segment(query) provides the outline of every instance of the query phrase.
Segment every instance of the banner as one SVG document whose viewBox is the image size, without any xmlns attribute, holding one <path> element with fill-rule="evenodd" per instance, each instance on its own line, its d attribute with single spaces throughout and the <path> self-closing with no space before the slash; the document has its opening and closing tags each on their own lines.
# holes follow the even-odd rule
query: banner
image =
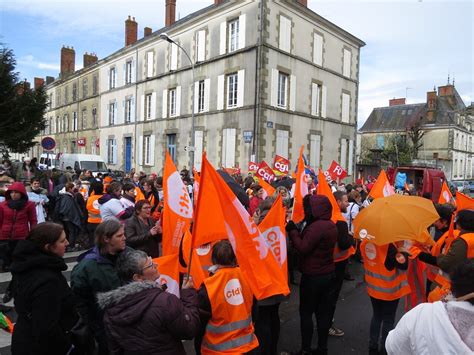
<svg viewBox="0 0 474 355">
<path fill-rule="evenodd" d="M 280 175 L 288 175 L 290 170 L 290 162 L 289 160 L 278 155 L 276 155 L 274 159 L 274 161 L 273 166 L 275 171 Z"/>
<path fill-rule="evenodd" d="M 256 173 L 256 177 L 257 176 L 265 180 L 270 183 L 275 179 L 275 175 L 273 171 L 264 160 L 260 164 Z"/>
<path fill-rule="evenodd" d="M 248 165 L 248 172 L 257 172 L 257 171 L 259 167 L 259 165 L 257 163 L 253 162 L 249 162 Z"/>
<path fill-rule="evenodd" d="M 327 171 L 329 175 L 333 180 L 337 180 L 337 179 L 341 180 L 345 178 L 347 175 L 347 171 L 342 168 L 337 162 L 333 160 L 331 164 L 331 165 Z"/>
</svg>

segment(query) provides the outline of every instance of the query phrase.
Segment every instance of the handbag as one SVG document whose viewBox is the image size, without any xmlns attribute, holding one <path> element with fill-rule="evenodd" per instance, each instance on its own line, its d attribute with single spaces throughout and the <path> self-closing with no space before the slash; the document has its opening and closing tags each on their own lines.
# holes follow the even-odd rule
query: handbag
<svg viewBox="0 0 474 355">
<path fill-rule="evenodd" d="M 93 355 L 98 354 L 98 345 L 92 332 L 90 328 L 83 318 L 79 317 L 78 321 L 70 331 L 71 336 L 74 347 L 74 354 L 82 354 Z"/>
</svg>

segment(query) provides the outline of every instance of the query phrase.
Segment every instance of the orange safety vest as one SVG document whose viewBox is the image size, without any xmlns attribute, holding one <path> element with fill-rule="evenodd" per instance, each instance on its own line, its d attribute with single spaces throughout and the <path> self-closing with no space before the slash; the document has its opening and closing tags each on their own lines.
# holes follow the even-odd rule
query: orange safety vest
<svg viewBox="0 0 474 355">
<path fill-rule="evenodd" d="M 88 198 L 86 206 L 88 213 L 88 223 L 97 224 L 101 223 L 102 219 L 100 213 L 98 199 L 103 196 L 99 195 L 93 195 Z"/>
<path fill-rule="evenodd" d="M 355 248 L 352 246 L 349 248 L 345 250 L 340 250 L 336 242 L 333 255 L 334 261 L 335 263 L 343 261 L 347 259 L 351 256 L 355 254 Z"/>
<path fill-rule="evenodd" d="M 407 280 L 406 272 L 398 269 L 388 270 L 384 266 L 387 255 L 389 244 L 378 246 L 371 242 L 364 240 L 361 244 L 361 254 L 364 261 L 365 279 L 369 296 L 377 299 L 389 301 L 399 299 L 404 296 L 411 293 L 411 290 Z"/>
<path fill-rule="evenodd" d="M 447 251 L 451 245 L 452 241 L 459 235 L 460 231 L 458 230 L 454 230 L 454 238 L 448 238 L 449 234 L 449 231 L 445 232 L 432 247 L 431 252 L 432 256 L 437 257 L 445 250 Z M 436 266 L 427 264 L 427 277 L 430 281 L 434 281 L 436 277 L 439 273 L 439 268 Z"/>
<path fill-rule="evenodd" d="M 202 354 L 241 354 L 246 353 L 258 346 L 258 341 L 254 333 L 254 328 L 252 322 L 251 310 L 253 299 L 253 295 L 248 285 L 244 279 L 239 267 L 233 267 L 219 269 L 214 275 L 204 280 L 211 306 L 212 312 L 212 316 L 206 327 L 201 347 Z"/>
<path fill-rule="evenodd" d="M 145 198 L 145 197 L 141 189 L 137 186 L 135 188 L 135 201 L 137 202 L 141 200 L 144 200 Z"/>
</svg>

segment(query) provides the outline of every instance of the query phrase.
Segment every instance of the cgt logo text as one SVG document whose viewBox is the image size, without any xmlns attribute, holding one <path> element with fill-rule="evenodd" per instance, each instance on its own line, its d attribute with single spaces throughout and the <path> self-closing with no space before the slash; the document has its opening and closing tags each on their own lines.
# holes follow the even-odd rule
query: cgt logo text
<svg viewBox="0 0 474 355">
<path fill-rule="evenodd" d="M 270 182 L 273 180 L 274 176 L 273 174 L 270 174 L 263 169 L 261 167 L 258 171 L 258 175 L 262 177 L 264 179 Z"/>
<path fill-rule="evenodd" d="M 283 164 L 279 162 L 276 162 L 274 165 L 275 168 L 279 171 L 283 173 L 285 173 L 289 172 L 289 166 L 287 164 Z"/>
<path fill-rule="evenodd" d="M 239 280 L 237 279 L 232 279 L 227 282 L 227 283 L 224 289 L 224 296 L 226 301 L 231 305 L 237 306 L 243 304 L 244 301 L 242 292 L 242 288 Z"/>
</svg>

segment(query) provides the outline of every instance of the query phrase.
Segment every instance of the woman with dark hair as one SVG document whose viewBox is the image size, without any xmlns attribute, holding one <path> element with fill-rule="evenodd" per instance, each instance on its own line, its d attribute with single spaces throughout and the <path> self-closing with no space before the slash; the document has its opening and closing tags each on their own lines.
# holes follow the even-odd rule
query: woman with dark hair
<svg viewBox="0 0 474 355">
<path fill-rule="evenodd" d="M 15 296 L 15 307 L 18 317 L 13 333 L 11 350 L 13 354 L 29 354 L 34 355 L 45 354 L 66 354 L 70 349 L 72 344 L 70 331 L 78 319 L 75 310 L 75 299 L 62 272 L 68 269 L 63 259 L 68 242 L 63 227 L 58 224 L 46 222 L 39 225 L 32 229 L 27 239 L 19 242 L 14 252 L 11 270 L 16 281 Z"/>
<path fill-rule="evenodd" d="M 159 244 L 162 238 L 162 229 L 158 222 L 154 223 L 151 217 L 151 207 L 147 200 L 141 200 L 136 203 L 135 208 L 135 214 L 125 222 L 125 232 L 127 245 L 135 249 L 144 251 L 153 258 L 159 257 Z"/>
<path fill-rule="evenodd" d="M 157 208 L 160 201 L 159 198 L 158 192 L 155 186 L 154 181 L 154 180 L 149 179 L 144 181 L 143 185 L 144 195 L 145 198 L 149 203 L 151 207 L 151 214 L 153 214 Z"/>
<path fill-rule="evenodd" d="M 36 173 L 36 168 L 34 164 L 32 164 L 32 162 L 31 158 L 27 157 L 26 156 L 23 160 L 23 164 L 18 168 L 16 176 L 16 181 L 18 181 L 24 183 L 31 180 L 31 178 L 33 178 Z"/>
<path fill-rule="evenodd" d="M 80 306 L 78 310 L 81 316 L 89 326 L 93 334 L 99 345 L 99 354 L 108 354 L 107 346 L 102 318 L 103 314 L 99 309 L 96 300 L 96 296 L 98 292 L 105 292 L 115 289 L 121 285 L 119 277 L 115 268 L 116 261 L 119 255 L 126 249 L 124 229 L 118 220 L 114 219 L 108 219 L 99 224 L 95 231 L 95 247 L 82 254 L 78 258 L 78 263 L 73 269 L 71 275 L 71 287 L 74 293 L 80 300 Z"/>
<path fill-rule="evenodd" d="M 67 182 L 64 189 L 60 191 L 58 200 L 55 206 L 54 220 L 59 221 L 63 223 L 70 246 L 68 247 L 68 251 L 74 251 L 76 247 L 76 241 L 83 227 L 83 213 L 75 197 L 74 193 L 75 185 L 71 182 Z"/>
<path fill-rule="evenodd" d="M 120 201 L 125 208 L 132 207 L 134 208 L 136 203 L 135 188 L 136 188 L 134 184 L 130 182 L 125 182 L 122 188 L 123 192 Z"/>
<path fill-rule="evenodd" d="M 259 205 L 263 200 L 264 202 L 265 191 L 261 185 L 255 184 L 252 187 L 253 196 L 250 199 L 249 213 L 252 217 L 257 210 Z"/>
</svg>

